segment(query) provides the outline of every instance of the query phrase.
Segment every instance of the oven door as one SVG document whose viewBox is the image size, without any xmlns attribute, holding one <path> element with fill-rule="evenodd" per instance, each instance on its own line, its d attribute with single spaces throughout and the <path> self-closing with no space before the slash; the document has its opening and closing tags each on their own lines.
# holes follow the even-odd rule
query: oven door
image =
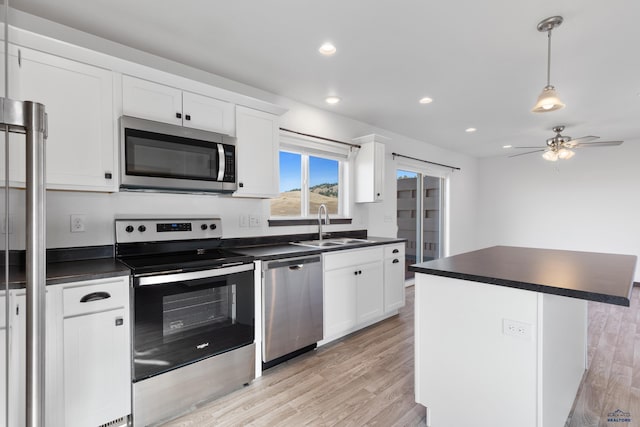
<svg viewBox="0 0 640 427">
<path fill-rule="evenodd" d="M 139 381 L 188 364 L 253 343 L 254 339 L 254 281 L 253 264 L 243 264 L 237 266 L 209 270 L 134 278 L 133 299 L 134 315 L 133 330 L 133 382 Z"/>
</svg>

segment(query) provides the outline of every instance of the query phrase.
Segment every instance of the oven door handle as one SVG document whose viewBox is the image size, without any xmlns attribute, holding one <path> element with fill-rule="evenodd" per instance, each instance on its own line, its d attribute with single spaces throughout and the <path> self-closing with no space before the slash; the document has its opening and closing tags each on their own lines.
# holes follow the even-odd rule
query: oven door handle
<svg viewBox="0 0 640 427">
<path fill-rule="evenodd" d="M 217 277 L 254 270 L 254 265 L 251 263 L 227 267 L 223 267 L 215 269 L 204 270 L 191 272 L 170 274 L 142 277 L 137 278 L 137 285 L 142 286 L 157 285 L 194 280 L 212 277 Z"/>
</svg>

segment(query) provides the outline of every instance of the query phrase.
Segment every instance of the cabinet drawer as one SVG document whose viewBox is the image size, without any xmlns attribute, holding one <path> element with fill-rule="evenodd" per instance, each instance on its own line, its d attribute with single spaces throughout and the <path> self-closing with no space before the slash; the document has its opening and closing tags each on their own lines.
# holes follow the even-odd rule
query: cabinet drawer
<svg viewBox="0 0 640 427">
<path fill-rule="evenodd" d="M 382 261 L 383 257 L 383 251 L 382 247 L 374 247 L 376 248 L 364 249 L 345 250 L 334 252 L 324 254 L 324 267 L 325 271 L 335 269 L 346 267 L 354 265 L 359 265 L 367 263 Z"/>
<path fill-rule="evenodd" d="M 64 317 L 76 316 L 87 313 L 104 311 L 127 306 L 127 302 L 129 297 L 128 292 L 128 277 L 97 282 L 93 281 L 74 283 L 73 287 L 63 289 L 63 309 Z"/>
<path fill-rule="evenodd" d="M 400 258 L 404 258 L 405 248 L 405 244 L 403 243 L 404 244 L 399 244 L 389 245 L 384 247 L 384 257 L 387 258 L 393 258 L 397 257 Z"/>
</svg>

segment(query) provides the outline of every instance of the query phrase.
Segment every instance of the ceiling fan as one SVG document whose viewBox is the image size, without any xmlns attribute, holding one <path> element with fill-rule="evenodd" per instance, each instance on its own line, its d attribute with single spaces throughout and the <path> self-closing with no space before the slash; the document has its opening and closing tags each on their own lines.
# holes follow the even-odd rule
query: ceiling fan
<svg viewBox="0 0 640 427">
<path fill-rule="evenodd" d="M 597 136 L 585 136 L 575 139 L 569 136 L 560 135 L 565 128 L 565 125 L 559 125 L 552 128 L 556 135 L 546 140 L 546 147 L 512 147 L 516 149 L 535 149 L 535 150 L 508 156 L 513 157 L 530 154 L 538 152 L 543 152 L 542 157 L 546 160 L 551 161 L 564 160 L 569 159 L 575 155 L 574 149 L 578 148 L 601 147 L 622 145 L 623 141 L 610 141 L 588 142 L 600 138 Z"/>
</svg>

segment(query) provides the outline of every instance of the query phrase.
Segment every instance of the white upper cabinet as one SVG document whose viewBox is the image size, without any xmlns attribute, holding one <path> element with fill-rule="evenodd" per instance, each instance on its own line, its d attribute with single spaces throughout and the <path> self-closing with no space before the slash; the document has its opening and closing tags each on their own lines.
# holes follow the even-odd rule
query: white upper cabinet
<svg viewBox="0 0 640 427">
<path fill-rule="evenodd" d="M 354 199 L 355 203 L 376 202 L 382 201 L 384 197 L 385 157 L 385 149 L 384 142 L 390 139 L 377 135 L 373 134 L 366 136 L 354 139 L 354 142 L 362 146 L 359 150 L 355 159 L 355 195 Z"/>
<path fill-rule="evenodd" d="M 176 88 L 129 76 L 123 74 L 122 79 L 123 94 L 122 95 L 124 115 L 136 117 L 193 128 L 221 133 L 231 136 L 235 135 L 235 108 L 234 104 L 217 99 L 181 90 Z"/>
<path fill-rule="evenodd" d="M 237 169 L 237 190 L 233 195 L 237 197 L 261 197 L 265 198 L 277 196 L 279 192 L 279 116 L 240 106 L 236 106 L 236 134 L 237 140 L 236 147 Z"/>
<path fill-rule="evenodd" d="M 125 75 L 122 78 L 123 95 L 122 93 L 123 111 L 124 115 L 178 125 L 182 125 L 182 91 L 178 89 Z"/>
<path fill-rule="evenodd" d="M 45 105 L 48 118 L 48 137 L 46 141 L 46 184 L 49 189 L 100 191 L 116 191 L 115 126 L 113 104 L 113 80 L 111 71 L 33 50 L 10 46 L 10 75 L 9 98 L 35 101 Z M 25 179 L 25 162 L 24 135 L 11 134 L 10 139 L 10 151 L 12 170 L 11 185 L 23 188 Z"/>
<path fill-rule="evenodd" d="M 183 91 L 182 97 L 183 107 L 183 126 L 222 133 L 227 135 L 234 136 L 236 131 L 235 126 L 235 108 L 234 104 L 205 96 Z"/>
</svg>

